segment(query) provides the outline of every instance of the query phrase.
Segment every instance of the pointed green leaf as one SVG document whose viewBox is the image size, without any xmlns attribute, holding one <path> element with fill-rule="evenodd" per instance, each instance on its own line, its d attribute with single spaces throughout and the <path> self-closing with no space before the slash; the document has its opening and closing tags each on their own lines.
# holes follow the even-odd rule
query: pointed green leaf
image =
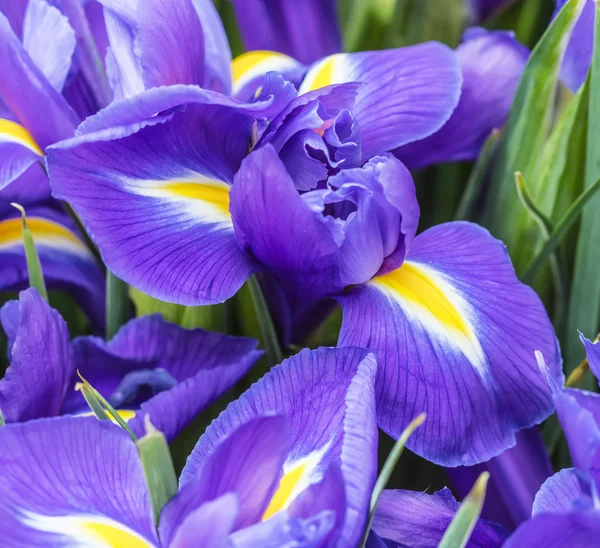
<svg viewBox="0 0 600 548">
<path fill-rule="evenodd" d="M 405 445 L 409 438 L 418 427 L 425 421 L 426 417 L 425 413 L 422 413 L 413 420 L 405 429 L 402 433 L 389 454 L 378 477 L 371 496 L 369 513 L 369 517 L 362 540 L 361 547 L 365 546 L 372 523 L 378 501 L 383 491 L 388 483 L 392 473 L 398 461 L 404 450 Z"/>
<path fill-rule="evenodd" d="M 11 205 L 20 211 L 22 216 L 22 230 L 25 253 L 30 287 L 34 287 L 43 298 L 48 302 L 48 295 L 41 265 L 32 234 L 27 222 L 25 209 L 20 204 L 12 203 Z"/>
<path fill-rule="evenodd" d="M 157 524 L 163 506 L 176 494 L 178 488 L 177 479 L 170 451 L 165 436 L 151 424 L 149 415 L 145 415 L 144 419 L 146 434 L 135 442 L 141 459 L 153 506 L 155 520 Z"/>
<path fill-rule="evenodd" d="M 467 544 L 474 528 L 479 518 L 484 503 L 489 476 L 489 472 L 483 472 L 479 477 L 471 491 L 463 501 L 445 533 L 439 545 L 439 548 L 464 548 Z"/>
<path fill-rule="evenodd" d="M 520 171 L 531 186 L 534 197 L 538 192 L 538 165 L 553 117 L 557 82 L 564 51 L 573 28 L 586 0 L 569 0 L 549 27 L 533 51 L 521 79 L 499 149 L 486 210 L 485 223 L 493 234 L 505 242 L 518 272 L 528 263 L 538 242 L 539 234 L 537 229 L 530 221 L 527 214 L 520 205 L 514 182 L 514 173 Z"/>
<path fill-rule="evenodd" d="M 567 373 L 580 361 L 584 354 L 584 350 L 577 337 L 577 330 L 588 332 L 597 332 L 600 327 L 600 283 L 598 247 L 600 240 L 600 194 L 596 194 L 582 214 L 580 231 L 577 244 L 566 331 L 566 338 L 563 347 L 566 369 Z M 594 51 L 589 79 L 590 96 L 588 124 L 587 155 L 584 184 L 585 188 L 591 187 L 600 176 L 600 92 L 600 13 L 600 5 L 597 5 Z"/>
<path fill-rule="evenodd" d="M 75 384 L 75 390 L 80 391 L 84 397 L 93 414 L 100 420 L 109 420 L 108 416 L 104 410 L 104 408 L 98 399 L 93 388 L 87 383 L 82 383 Z"/>
</svg>

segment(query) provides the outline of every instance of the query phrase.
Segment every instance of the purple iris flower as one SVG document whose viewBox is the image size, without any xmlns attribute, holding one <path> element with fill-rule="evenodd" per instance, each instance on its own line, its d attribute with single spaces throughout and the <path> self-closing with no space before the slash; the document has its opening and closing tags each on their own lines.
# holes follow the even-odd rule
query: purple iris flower
<svg viewBox="0 0 600 548">
<path fill-rule="evenodd" d="M 595 15 L 597 8 L 597 2 L 594 0 L 588 0 L 585 4 L 577 22 L 573 29 L 570 41 L 566 49 L 561 71 L 561 79 L 571 91 L 576 92 L 585 81 L 589 70 L 593 52 L 595 19 Z M 556 0 L 556 7 L 553 18 L 558 14 L 565 4 L 566 0 Z"/>
<path fill-rule="evenodd" d="M 551 378 L 549 379 L 555 390 L 554 397 L 558 417 L 565 433 L 569 447 L 574 468 L 564 469 L 551 477 L 544 483 L 536 496 L 531 519 L 520 526 L 505 545 L 511 547 L 524 546 L 593 546 L 597 544 L 600 533 L 600 501 L 599 496 L 600 482 L 599 465 L 600 451 L 600 396 L 595 393 L 554 385 Z M 590 368 L 596 377 L 600 377 L 600 343 L 594 343 L 580 335 L 582 341 L 586 348 L 587 356 Z M 545 367 L 542 356 L 540 355 L 541 366 Z"/>
<path fill-rule="evenodd" d="M 77 370 L 127 419 L 132 430 L 140 435 L 144 430 L 141 415 L 150 413 L 154 422 L 170 441 L 195 417 L 235 384 L 262 354 L 255 350 L 256 340 L 206 332 L 201 329 L 187 330 L 166 322 L 159 315 L 142 317 L 129 322 L 108 342 L 96 337 L 79 337 L 70 342 L 66 324 L 58 312 L 50 307 L 33 288 L 20 293 L 19 301 L 10 301 L 0 309 L 0 318 L 8 339 L 10 365 L 0 384 L 0 408 L 7 422 L 20 422 L 66 414 L 78 415 L 90 411 L 84 398 L 74 387 L 80 381 Z"/>
<path fill-rule="evenodd" d="M 27 208 L 27 222 L 33 236 L 46 284 L 49 289 L 64 290 L 73 295 L 82 309 L 88 316 L 94 329 L 103 329 L 105 310 L 104 306 L 105 288 L 104 275 L 98 262 L 82 239 L 78 229 L 64 211 L 48 205 L 38 205 Z M 20 213 L 8 204 L 0 206 L 0 292 L 19 291 L 29 286 L 29 279 L 22 233 L 22 221 Z M 36 167 L 41 171 L 41 166 Z"/>
<path fill-rule="evenodd" d="M 192 452 L 181 475 L 178 492 L 165 506 L 155 527 L 150 499 L 137 449 L 127 434 L 115 425 L 90 418 L 64 417 L 38 420 L 0 428 L 0 491 L 2 498 L 0 539 L 3 545 L 26 546 L 40 544 L 112 542 L 124 546 L 146 547 L 223 546 L 247 547 L 256 546 L 357 546 L 366 524 L 370 496 L 377 473 L 374 381 L 376 365 L 373 356 L 361 348 L 323 348 L 313 351 L 305 350 L 274 368 L 238 400 L 234 402 L 209 426 Z M 159 414 L 147 411 L 152 422 Z"/>
</svg>

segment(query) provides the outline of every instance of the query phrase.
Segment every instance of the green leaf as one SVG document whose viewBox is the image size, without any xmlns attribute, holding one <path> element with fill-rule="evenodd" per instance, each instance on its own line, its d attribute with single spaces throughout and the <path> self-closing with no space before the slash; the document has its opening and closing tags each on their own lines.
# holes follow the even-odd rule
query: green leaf
<svg viewBox="0 0 600 548">
<path fill-rule="evenodd" d="M 177 479 L 171 455 L 165 436 L 153 427 L 148 414 L 144 418 L 146 434 L 135 442 L 141 459 L 153 506 L 155 520 L 157 524 L 162 509 L 167 502 L 175 495 L 178 489 Z"/>
<path fill-rule="evenodd" d="M 106 276 L 106 339 L 109 340 L 117 333 L 120 327 L 126 323 L 129 318 L 129 302 L 128 285 L 107 269 Z"/>
<path fill-rule="evenodd" d="M 439 545 L 439 548 L 464 548 L 467 544 L 483 508 L 489 476 L 489 472 L 483 472 L 479 477 L 471 491 L 463 501 L 445 533 Z"/>
<path fill-rule="evenodd" d="M 6 422 L 3 414 L 0 408 L 0 427 L 2 427 L 6 425 Z"/>
<path fill-rule="evenodd" d="M 577 244 L 569 307 L 567 318 L 566 333 L 563 349 L 567 374 L 584 356 L 584 350 L 577 337 L 577 330 L 596 333 L 600 326 L 600 284 L 598 247 L 600 240 L 600 195 L 596 194 L 590 202 L 589 207 L 584 210 Z M 600 15 L 597 11 L 595 20 L 596 24 L 594 50 L 589 79 L 590 91 L 590 98 L 588 120 L 587 157 L 586 161 L 584 185 L 586 189 L 592 186 L 600 176 L 600 93 Z M 598 5 L 595 10 L 600 10 Z"/>
<path fill-rule="evenodd" d="M 385 488 L 399 459 L 403 452 L 406 443 L 415 430 L 425 421 L 426 416 L 423 412 L 411 422 L 402 433 L 389 454 L 378 477 L 372 493 L 370 503 L 369 516 L 362 541 L 361 547 L 364 548 L 370 531 L 377 504 L 381 494 Z"/>
<path fill-rule="evenodd" d="M 150 296 L 131 286 L 129 290 L 130 297 L 134 304 L 137 317 L 146 315 L 157 314 L 161 314 L 166 321 L 177 324 L 187 329 L 197 328 L 201 328 L 216 332 L 229 332 L 229 303 L 224 303 L 215 305 L 203 306 L 185 306 L 177 304 L 164 302 Z"/>
<path fill-rule="evenodd" d="M 42 269 L 35 245 L 33 236 L 27 222 L 25 209 L 19 204 L 15 203 L 10 204 L 20 211 L 22 216 L 22 232 L 30 287 L 34 287 L 44 299 L 48 302 L 48 295 L 45 283 Z"/>
<path fill-rule="evenodd" d="M 537 196 L 540 183 L 538 165 L 553 117 L 558 76 L 565 48 L 573 28 L 586 0 L 569 0 L 544 34 L 532 53 L 522 76 L 498 152 L 484 219 L 484 224 L 507 245 L 517 272 L 521 271 L 530 260 L 539 240 L 538 230 L 521 207 L 514 183 L 514 172 L 521 172 L 530 184 L 533 196 Z"/>
<path fill-rule="evenodd" d="M 104 409 L 104 408 L 97 397 L 93 388 L 87 383 L 82 382 L 75 385 L 75 389 L 81 392 L 86 402 L 97 419 L 102 420 L 109 420 L 109 418 Z"/>
</svg>

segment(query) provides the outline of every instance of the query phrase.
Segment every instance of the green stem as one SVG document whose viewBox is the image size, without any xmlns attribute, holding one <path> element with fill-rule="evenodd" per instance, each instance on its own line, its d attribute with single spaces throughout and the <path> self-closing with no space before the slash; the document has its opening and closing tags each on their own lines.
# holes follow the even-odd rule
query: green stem
<svg viewBox="0 0 600 548">
<path fill-rule="evenodd" d="M 126 323 L 129 317 L 129 304 L 128 285 L 117 277 L 108 269 L 106 275 L 106 339 L 109 340 L 116 334 L 121 326 Z"/>
<path fill-rule="evenodd" d="M 283 359 L 282 352 L 279 343 L 275 327 L 267 304 L 259 282 L 255 275 L 248 280 L 248 285 L 251 295 L 253 304 L 258 322 L 265 351 L 265 357 L 269 367 L 279 364 Z"/>
</svg>

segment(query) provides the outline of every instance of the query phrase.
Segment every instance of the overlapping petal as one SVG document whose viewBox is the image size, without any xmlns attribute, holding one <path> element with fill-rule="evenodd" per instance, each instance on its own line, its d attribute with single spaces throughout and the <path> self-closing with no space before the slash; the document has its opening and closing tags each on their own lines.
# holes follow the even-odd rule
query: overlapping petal
<svg viewBox="0 0 600 548">
<path fill-rule="evenodd" d="M 184 485 L 197 475 L 218 448 L 220 443 L 240 425 L 258 416 L 273 413 L 286 415 L 291 428 L 291 449 L 284 464 L 284 476 L 272 503 L 275 507 L 267 509 L 267 514 L 272 515 L 276 509 L 285 509 L 296 496 L 321 478 L 331 464 L 337 464 L 342 472 L 347 503 L 345 516 L 335 516 L 337 523 L 343 522 L 338 546 L 352 546 L 359 540 L 366 522 L 369 494 L 374 484 L 376 472 L 376 438 L 373 383 L 375 371 L 375 362 L 372 355 L 362 349 L 354 348 L 333 349 L 321 348 L 314 351 L 305 350 L 274 368 L 247 392 L 229 406 L 209 427 L 199 441 L 189 459 L 180 479 Z"/>
<path fill-rule="evenodd" d="M 35 163 L 40 161 L 44 154 L 26 129 L 12 120 L 4 119 L 0 119 L 0 194 L 4 199 L 6 196 L 5 187 L 17 179 L 23 174 Z M 47 186 L 47 180 L 43 185 Z"/>
<path fill-rule="evenodd" d="M 532 290 L 518 282 L 503 245 L 481 228 L 468 223 L 450 223 L 432 228 L 415 238 L 411 251 L 401 267 L 339 297 L 344 313 L 340 345 L 361 345 L 374 351 L 378 357 L 379 370 L 377 384 L 379 426 L 396 438 L 405 426 L 421 412 L 426 412 L 429 420 L 409 439 L 408 446 L 417 453 L 435 462 L 452 466 L 478 463 L 496 455 L 515 443 L 515 432 L 542 421 L 554 408 L 546 377 L 539 370 L 533 353 L 541 349 L 549 364 L 551 374 L 562 383 L 560 354 L 552 327 L 541 302 Z"/>
<path fill-rule="evenodd" d="M 517 41 L 512 33 L 502 31 L 491 32 L 478 28 L 472 28 L 466 32 L 463 43 L 456 50 L 463 76 L 462 90 L 460 100 L 451 117 L 441 129 L 426 139 L 409 144 L 396 150 L 395 154 L 411 169 L 417 169 L 431 164 L 475 159 L 489 134 L 493 129 L 502 127 L 508 116 L 516 90 L 519 81 L 529 54 L 529 50 Z"/>
<path fill-rule="evenodd" d="M 442 44 L 432 42 L 409 47 L 382 51 L 332 55 L 316 63 L 308 72 L 299 90 L 301 94 L 333 84 L 347 82 L 360 82 L 364 84 L 360 89 L 352 113 L 360 129 L 362 156 L 364 162 L 375 155 L 427 137 L 442 127 L 449 118 L 459 100 L 462 78 L 459 64 L 455 53 Z"/>
<path fill-rule="evenodd" d="M 57 415 L 66 392 L 73 368 L 68 329 L 65 322 L 57 311 L 52 308 L 32 287 L 20 293 L 19 301 L 10 301 L 1 310 L 2 323 L 9 341 L 9 355 L 10 365 L 0 383 L 0 409 L 7 422 L 22 422 L 41 417 L 51 417 Z"/>
<path fill-rule="evenodd" d="M 578 510 L 583 504 L 585 497 L 589 497 L 589 490 L 586 488 L 584 476 L 574 468 L 566 468 L 561 470 L 546 480 L 537 494 L 533 505 L 532 516 L 551 513 L 567 513 Z"/>
<path fill-rule="evenodd" d="M 67 215 L 48 207 L 28 207 L 28 225 L 32 233 L 46 283 L 48 288 L 65 290 L 74 295 L 96 328 L 104 325 L 104 277 L 99 264 L 80 237 Z M 13 209 L 14 213 L 0 219 L 0 291 L 16 291 L 28 287 L 28 275 L 22 233 L 22 223 L 19 213 Z"/>
<path fill-rule="evenodd" d="M 153 523 L 152 507 L 144 474 L 136 447 L 126 433 L 109 422 L 99 421 L 95 418 L 77 418 L 66 417 L 39 420 L 17 425 L 8 425 L 0 430 L 0 494 L 3 501 L 0 516 L 3 526 L 0 531 L 0 543 L 5 546 L 24 547 L 39 545 L 63 545 L 77 543 L 119 543 L 123 546 L 150 548 L 159 545 Z"/>
<path fill-rule="evenodd" d="M 246 155 L 252 129 L 252 118 L 243 111 L 219 105 L 187 105 L 185 112 L 176 112 L 167 122 L 147 127 L 122 139 L 103 141 L 103 134 L 85 136 L 52 148 L 49 154 L 49 165 L 54 195 L 71 203 L 97 244 L 107 266 L 122 279 L 156 298 L 188 305 L 210 304 L 223 301 L 233 295 L 253 272 L 254 266 L 237 245 L 229 212 L 229 187 L 242 159 Z"/>
</svg>

